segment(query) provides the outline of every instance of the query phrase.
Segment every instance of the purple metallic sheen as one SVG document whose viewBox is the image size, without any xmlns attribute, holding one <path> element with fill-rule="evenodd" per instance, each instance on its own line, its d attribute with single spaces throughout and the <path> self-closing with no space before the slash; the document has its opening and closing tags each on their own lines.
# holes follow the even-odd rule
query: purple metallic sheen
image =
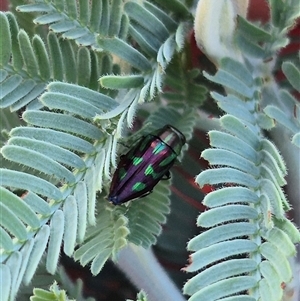
<svg viewBox="0 0 300 301">
<path fill-rule="evenodd" d="M 133 199 L 141 197 L 151 192 L 154 187 L 170 169 L 174 163 L 185 141 L 185 137 L 177 130 L 170 126 L 165 126 L 164 128 L 149 134 L 142 139 L 126 154 L 120 157 L 120 161 L 113 176 L 108 198 L 111 203 L 118 205 Z M 139 183 L 145 187 L 140 190 L 136 190 L 132 189 Z M 136 165 L 134 165 L 135 158 L 142 158 L 142 161 Z M 168 158 L 168 163 L 160 167 L 160 163 Z M 167 143 L 169 142 L 172 144 L 176 142 L 175 147 L 178 153 L 175 152 L 172 146 Z M 147 167 L 150 171 L 152 166 L 153 172 L 145 175 Z M 124 171 L 127 172 L 123 178 L 122 175 Z M 168 141 L 164 140 L 167 136 Z"/>
<path fill-rule="evenodd" d="M 119 181 L 120 176 L 118 172 L 114 173 L 110 190 L 109 199 L 115 205 L 129 201 L 129 200 L 137 198 L 152 190 L 155 185 L 159 182 L 162 177 L 174 163 L 177 156 L 169 146 L 165 144 L 158 138 L 151 140 L 145 145 L 146 149 L 142 156 L 143 160 L 138 166 L 134 166 L 131 160 L 128 160 L 128 155 L 132 150 L 127 154 L 121 158 L 118 168 L 123 168 L 128 172 L 123 180 Z M 174 157 L 172 161 L 167 165 L 160 168 L 158 164 L 164 159 L 170 156 L 170 155 Z M 145 175 L 144 172 L 149 165 L 151 164 L 157 177 L 154 179 L 152 175 Z M 141 182 L 145 184 L 145 188 L 139 191 L 133 191 L 132 188 L 137 182 Z M 153 149 L 159 144 L 164 144 L 164 150 L 155 156 L 153 153 Z M 133 150 L 136 152 L 144 141 L 140 141 Z"/>
</svg>

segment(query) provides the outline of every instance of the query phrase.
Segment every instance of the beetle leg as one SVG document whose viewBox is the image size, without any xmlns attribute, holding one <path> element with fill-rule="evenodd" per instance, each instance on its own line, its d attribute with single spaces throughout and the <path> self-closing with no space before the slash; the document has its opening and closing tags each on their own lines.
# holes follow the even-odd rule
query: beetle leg
<svg viewBox="0 0 300 301">
<path fill-rule="evenodd" d="M 164 180 L 168 180 L 172 177 L 171 176 L 169 169 L 163 176 L 161 179 Z"/>
</svg>

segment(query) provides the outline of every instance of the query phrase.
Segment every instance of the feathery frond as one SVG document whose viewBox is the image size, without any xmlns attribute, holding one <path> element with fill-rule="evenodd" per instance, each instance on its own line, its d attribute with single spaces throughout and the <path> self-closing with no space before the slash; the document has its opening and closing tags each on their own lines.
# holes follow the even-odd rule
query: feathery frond
<svg viewBox="0 0 300 301">
<path fill-rule="evenodd" d="M 9 270 L 2 271 L 19 275 L 17 279 L 12 278 L 7 287 L 11 289 L 11 298 L 15 295 L 22 281 L 27 284 L 32 277 L 48 243 L 46 265 L 48 272 L 55 273 L 62 243 L 64 243 L 64 252 L 71 256 L 77 243 L 83 241 L 87 225 L 95 223 L 95 192 L 101 188 L 102 176 L 109 178 L 109 161 L 105 160 L 106 155 L 110 158 L 110 150 L 106 145 L 111 139 L 103 134 L 101 130 L 87 121 L 92 119 L 93 115 L 92 110 L 102 112 L 117 105 L 114 100 L 100 93 L 68 84 L 52 83 L 49 87 L 49 93 L 57 93 L 53 98 L 61 101 L 49 104 L 49 94 L 44 94 L 43 102 L 45 106 L 55 108 L 58 113 L 31 110 L 24 113 L 23 117 L 26 122 L 35 127 L 16 127 L 11 132 L 11 138 L 1 150 L 2 154 L 5 158 L 29 167 L 33 170 L 47 175 L 45 180 L 31 174 L 5 169 L 1 169 L 2 199 L 1 204 L 4 214 L 0 221 L 2 228 L 3 243 L 2 247 L 6 252 L 2 262 L 8 264 Z M 65 95 L 61 92 L 68 89 L 68 98 L 72 97 L 73 106 L 64 106 Z M 25 192 L 21 199 L 4 187 L 9 187 L 14 190 L 19 189 Z M 86 104 L 80 108 L 78 104 L 80 93 L 84 93 Z M 9 264 L 17 255 L 20 260 L 20 264 L 11 266 Z M 114 248 L 114 252 L 123 246 L 119 245 Z M 20 269 L 19 274 L 14 268 Z M 83 160 L 82 154 L 86 155 Z"/>
<path fill-rule="evenodd" d="M 103 61 L 106 55 L 101 54 L 92 54 L 87 48 L 79 48 L 70 41 L 59 38 L 53 33 L 48 34 L 46 44 L 37 34 L 31 40 L 25 31 L 18 28 L 15 17 L 10 13 L 1 13 L 0 16 L 2 24 L 1 29 L 1 60 L 0 64 L 1 74 L 0 82 L 1 95 L 0 104 L 1 108 L 9 107 L 13 111 L 18 110 L 26 106 L 32 109 L 37 109 L 41 108 L 41 104 L 36 99 L 44 92 L 49 81 L 58 80 L 65 81 L 71 83 L 77 83 L 87 87 L 93 87 L 92 80 L 93 72 L 100 76 L 101 72 L 99 69 L 105 67 L 99 62 L 99 58 Z M 96 90 L 100 87 L 96 84 Z"/>
<path fill-rule="evenodd" d="M 112 209 L 106 206 L 98 206 L 99 212 L 97 216 L 96 226 L 92 226 L 88 229 L 84 241 L 79 248 L 75 251 L 74 256 L 75 260 L 79 260 L 83 267 L 91 261 L 91 271 L 94 275 L 98 274 L 107 260 L 112 257 L 115 261 L 118 250 L 126 246 L 127 242 L 126 237 L 129 233 L 127 226 L 127 218 L 123 215 Z"/>
<path fill-rule="evenodd" d="M 107 1 L 78 2 L 72 1 L 53 1 L 41 3 L 42 2 L 36 1 L 35 3 L 17 6 L 17 10 L 24 13 L 37 13 L 39 16 L 34 19 L 33 22 L 38 25 L 49 25 L 49 29 L 56 33 L 62 34 L 63 39 L 75 40 L 79 46 L 89 46 L 97 48 L 96 37 L 99 33 L 104 36 L 117 36 L 121 33 L 126 36 L 126 32 L 122 31 L 120 25 L 122 20 L 127 20 L 122 18 L 123 12 L 123 6 L 121 0 L 116 0 L 111 3 Z"/>
<path fill-rule="evenodd" d="M 200 215 L 196 224 L 208 230 L 195 237 L 188 243 L 188 249 L 194 252 L 190 258 L 190 264 L 185 270 L 190 272 L 199 271 L 199 273 L 185 284 L 184 292 L 193 296 L 188 300 L 213 300 L 226 297 L 232 300 L 255 300 L 254 295 L 265 296 L 272 296 L 271 300 L 280 300 L 283 293 L 280 283 L 290 281 L 292 276 L 287 258 L 295 255 L 294 236 L 276 223 L 278 221 L 289 222 L 283 213 L 290 208 L 281 187 L 286 184 L 285 180 L 286 170 L 283 160 L 275 146 L 264 137 L 262 130 L 265 124 L 260 120 L 267 120 L 256 104 L 257 89 L 261 88 L 252 79 L 251 73 L 242 64 L 235 62 L 230 59 L 221 60 L 221 67 L 214 76 L 206 75 L 211 81 L 220 83 L 229 91 L 225 97 L 217 93 L 211 93 L 213 97 L 227 114 L 220 118 L 222 131 L 209 131 L 211 148 L 202 152 L 202 157 L 208 161 L 212 168 L 203 172 L 197 176 L 196 181 L 201 187 L 207 184 L 214 186 L 215 190 L 205 197 L 203 203 L 210 209 Z M 243 292 L 250 289 L 251 293 L 247 298 Z M 293 229 L 297 232 L 296 227 L 290 224 Z M 298 231 L 297 242 L 300 237 Z M 251 113 L 256 110 L 256 114 Z"/>
<path fill-rule="evenodd" d="M 300 106 L 296 99 L 289 92 L 285 90 L 281 89 L 279 93 L 280 98 L 282 101 L 282 108 L 273 105 L 269 105 L 263 110 L 266 114 L 288 129 L 292 136 L 292 143 L 296 145 L 300 149 Z M 293 64 L 288 62 L 284 62 L 282 66 L 283 71 L 289 81 L 294 89 L 299 93 L 300 91 L 300 70 Z"/>
<path fill-rule="evenodd" d="M 202 158 L 208 161 L 212 168 L 197 175 L 196 182 L 201 186 L 209 184 L 214 190 L 203 199 L 208 209 L 198 217 L 197 222 L 205 231 L 191 239 L 187 249 L 192 252 L 186 272 L 199 272 L 184 285 L 184 293 L 191 295 L 189 300 L 264 301 L 279 301 L 283 293 L 281 284 L 290 281 L 292 273 L 288 259 L 295 254 L 295 244 L 300 241 L 299 231 L 284 213 L 291 208 L 282 187 L 286 184 L 287 167 L 277 148 L 264 133 L 274 127 L 285 127 L 292 142 L 299 147 L 299 106 L 291 91 L 279 89 L 271 73 L 279 50 L 288 44 L 287 32 L 299 15 L 297 0 L 270 0 L 271 22 L 260 27 L 238 16 L 234 42 L 241 54 L 238 61 L 228 58 L 221 59 L 216 75 L 204 73 L 205 81 L 200 71 L 189 67 L 187 37 L 192 27 L 193 16 L 188 6 L 190 1 L 168 0 L 143 1 L 99 0 L 88 1 L 61 0 L 33 1 L 29 4 L 18 6 L 17 10 L 39 25 L 41 36 L 26 30 L 29 26 L 20 26 L 14 14 L 0 12 L 0 125 L 5 129 L 1 132 L 0 207 L 0 261 L 1 295 L 4 300 L 14 300 L 21 286 L 30 284 L 44 255 L 47 273 L 55 274 L 59 265 L 60 251 L 84 265 L 90 264 L 93 275 L 98 274 L 108 259 L 117 260 L 119 251 L 130 242 L 146 249 L 155 244 L 170 211 L 169 181 L 159 183 L 151 194 L 126 206 L 113 206 L 104 198 L 111 178 L 111 171 L 116 167 L 119 139 L 124 137 L 126 125 L 130 127 L 139 113 L 145 124 L 137 135 L 129 136 L 128 141 L 136 140 L 140 133 L 171 124 L 181 130 L 187 139 L 191 138 L 199 111 L 208 91 L 201 83 L 208 80 L 222 87 L 223 94 L 212 92 L 211 96 L 225 113 L 220 119 L 221 129 L 208 131 L 211 148 L 203 151 Z M 299 90 L 300 71 L 296 64 L 284 61 L 282 69 L 293 89 Z M 64 292 L 54 283 L 49 292 L 44 287 L 34 290 L 35 298 L 67 298 Z M 139 104 L 155 99 L 149 111 L 139 111 Z M 146 294 L 142 292 L 137 295 L 137 300 L 147 300 Z M 22 114 L 22 123 L 17 117 Z"/>
</svg>

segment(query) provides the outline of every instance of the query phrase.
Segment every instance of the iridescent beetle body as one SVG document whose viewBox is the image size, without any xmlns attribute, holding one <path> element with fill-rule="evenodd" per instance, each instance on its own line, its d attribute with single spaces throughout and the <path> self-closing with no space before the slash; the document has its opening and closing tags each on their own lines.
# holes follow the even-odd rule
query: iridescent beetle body
<svg viewBox="0 0 300 301">
<path fill-rule="evenodd" d="M 162 128 L 149 134 L 144 137 L 136 144 L 132 147 L 128 153 L 122 156 L 113 177 L 108 198 L 114 205 L 122 204 L 130 200 L 138 198 L 150 193 L 156 184 L 161 180 L 164 175 L 168 175 L 170 169 L 174 163 L 182 148 L 186 141 L 184 136 L 179 130 L 169 125 L 167 125 Z"/>
</svg>

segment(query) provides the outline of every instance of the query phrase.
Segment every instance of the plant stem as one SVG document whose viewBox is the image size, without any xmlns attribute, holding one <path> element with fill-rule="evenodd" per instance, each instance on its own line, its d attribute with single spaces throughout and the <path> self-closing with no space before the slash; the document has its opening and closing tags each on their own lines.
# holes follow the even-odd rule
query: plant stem
<svg viewBox="0 0 300 301">
<path fill-rule="evenodd" d="M 143 289 L 147 294 L 149 301 L 160 301 L 164 300 L 181 301 L 186 301 L 182 294 L 175 285 L 166 272 L 161 266 L 154 255 L 151 249 L 146 250 L 141 247 L 136 246 L 132 244 L 130 244 L 120 252 L 117 266 L 128 276 L 131 281 L 139 290 Z"/>
</svg>

